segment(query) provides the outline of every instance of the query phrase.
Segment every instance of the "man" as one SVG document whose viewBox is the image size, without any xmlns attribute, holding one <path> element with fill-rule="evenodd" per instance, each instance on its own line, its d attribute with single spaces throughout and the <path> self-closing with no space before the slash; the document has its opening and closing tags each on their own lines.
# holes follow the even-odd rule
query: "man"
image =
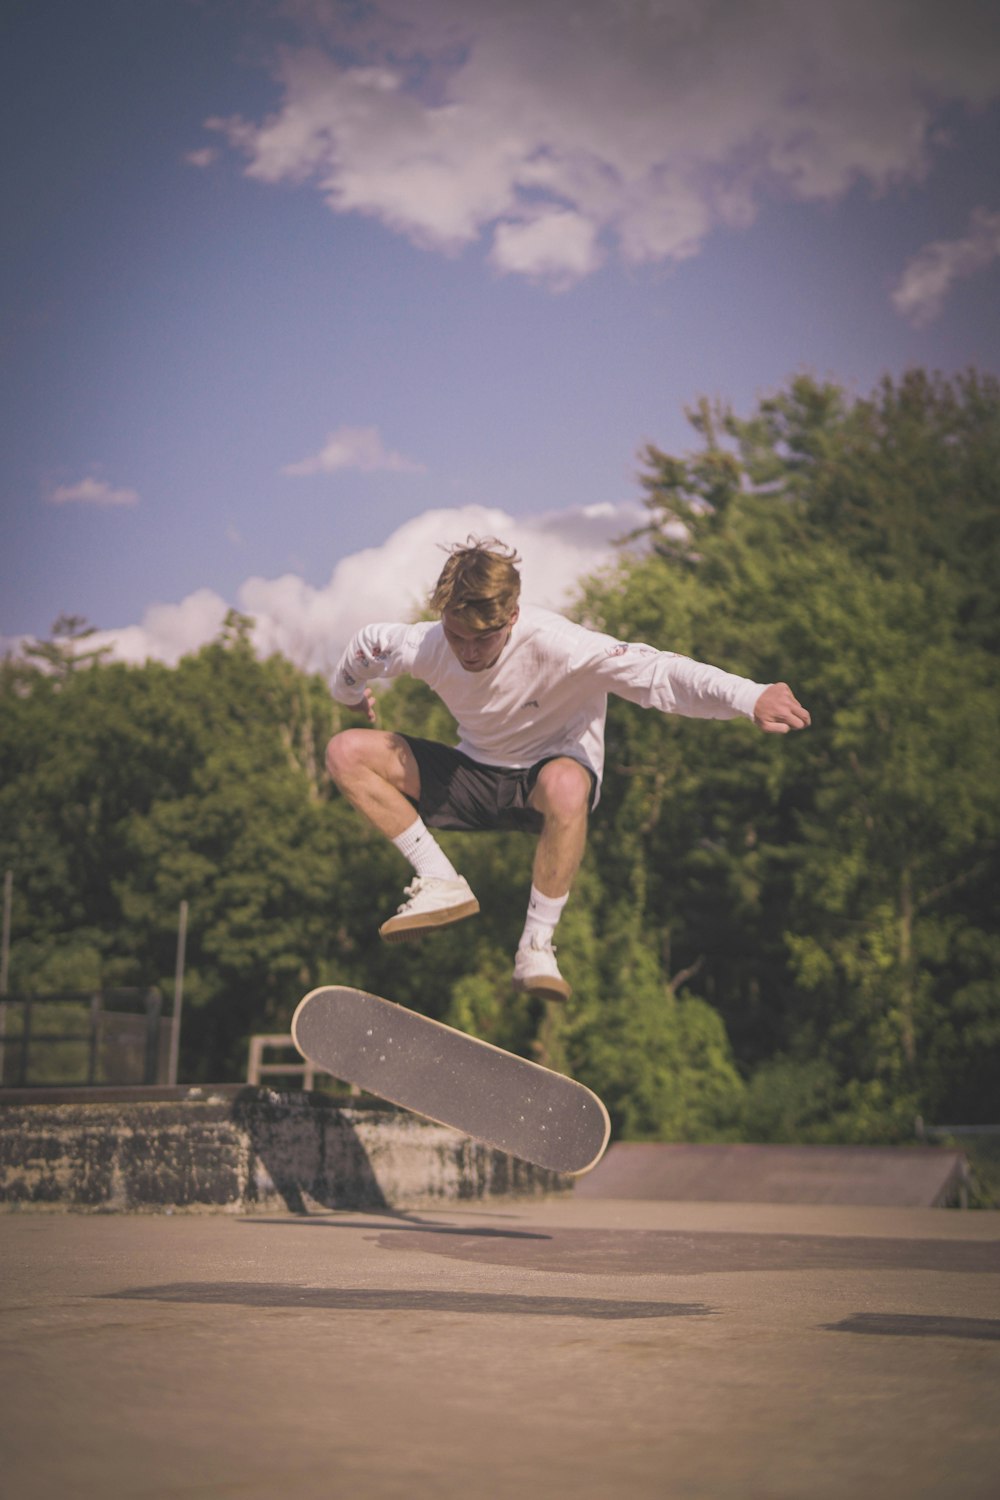
<svg viewBox="0 0 1000 1500">
<path fill-rule="evenodd" d="M 332 680 L 333 697 L 377 720 L 370 680 L 408 674 L 430 685 L 458 721 L 458 748 L 371 728 L 343 730 L 327 746 L 327 768 L 342 793 L 410 862 L 415 873 L 404 902 L 379 930 L 390 943 L 472 916 L 480 909 L 476 897 L 429 830 L 521 829 L 538 832 L 527 918 L 515 959 L 514 987 L 550 998 L 565 999 L 571 993 L 556 964 L 553 935 L 584 852 L 589 811 L 597 803 L 603 770 L 606 703 L 609 692 L 644 706 L 692 717 L 729 719 L 743 714 L 765 732 L 782 733 L 808 726 L 810 717 L 785 684 L 761 684 L 647 645 L 620 642 L 542 609 L 521 605 L 517 554 L 495 539 L 453 546 L 430 601 L 439 621 L 366 626 L 348 644 Z"/>
</svg>

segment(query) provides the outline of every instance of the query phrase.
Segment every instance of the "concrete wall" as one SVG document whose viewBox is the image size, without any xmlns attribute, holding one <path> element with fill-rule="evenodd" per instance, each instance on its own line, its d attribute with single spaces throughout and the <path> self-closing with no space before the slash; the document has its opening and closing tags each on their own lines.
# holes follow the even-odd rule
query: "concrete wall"
<svg viewBox="0 0 1000 1500">
<path fill-rule="evenodd" d="M 390 1108 L 344 1105 L 317 1095 L 246 1088 L 236 1091 L 190 1090 L 174 1098 L 109 1098 L 79 1102 L 0 1100 L 0 1207 L 124 1211 L 176 1209 L 241 1212 L 268 1210 L 302 1212 L 310 1208 L 372 1208 L 507 1195 L 524 1196 L 568 1188 L 569 1181 L 472 1142 L 460 1133 Z"/>
</svg>

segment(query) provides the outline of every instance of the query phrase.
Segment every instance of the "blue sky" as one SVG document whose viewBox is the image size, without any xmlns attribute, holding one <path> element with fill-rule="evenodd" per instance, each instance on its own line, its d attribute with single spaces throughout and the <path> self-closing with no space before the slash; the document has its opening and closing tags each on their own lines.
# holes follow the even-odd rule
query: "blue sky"
<svg viewBox="0 0 1000 1500">
<path fill-rule="evenodd" d="M 0 242 L 2 377 L 0 636 L 45 635 L 59 613 L 82 614 L 128 657 L 175 657 L 213 634 L 228 604 L 257 615 L 262 643 L 325 666 L 356 622 L 409 612 L 441 564 L 438 543 L 498 528 L 524 553 L 527 591 L 551 603 L 638 518 L 637 454 L 647 440 L 674 451 L 692 445 L 683 409 L 705 393 L 743 410 L 805 368 L 861 392 L 907 367 L 1000 369 L 1000 25 L 980 0 L 701 0 L 350 0 L 88 0 L 86 6 L 31 0 L 6 5 L 0 28 L 0 108 L 5 116 Z"/>
</svg>

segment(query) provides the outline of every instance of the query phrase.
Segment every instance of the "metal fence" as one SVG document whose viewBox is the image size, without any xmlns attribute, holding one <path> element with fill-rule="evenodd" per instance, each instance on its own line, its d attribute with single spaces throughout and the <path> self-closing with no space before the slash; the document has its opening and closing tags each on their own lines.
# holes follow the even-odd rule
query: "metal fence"
<svg viewBox="0 0 1000 1500">
<path fill-rule="evenodd" d="M 63 992 L 39 994 L 9 994 L 0 1001 L 0 1086 L 22 1088 L 31 1087 L 157 1084 L 168 1082 L 171 1023 L 162 1017 L 162 997 L 158 989 L 118 989 L 90 992 Z"/>
</svg>

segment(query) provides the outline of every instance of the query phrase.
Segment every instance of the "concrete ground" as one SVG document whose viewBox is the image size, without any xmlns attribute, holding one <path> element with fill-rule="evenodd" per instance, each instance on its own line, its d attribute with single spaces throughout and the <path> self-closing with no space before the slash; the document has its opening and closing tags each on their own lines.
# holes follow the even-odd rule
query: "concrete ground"
<svg viewBox="0 0 1000 1500">
<path fill-rule="evenodd" d="M 480 1497 L 668 1500 L 994 1499 L 1000 1491 L 1000 1214 L 933 1210 L 631 1202 L 554 1198 L 394 1213 L 318 1212 L 310 1217 L 13 1213 L 0 1217 L 0 1466 L 5 1492 L 22 1500 L 193 1500 L 238 1497 L 476 1500 Z"/>
</svg>

